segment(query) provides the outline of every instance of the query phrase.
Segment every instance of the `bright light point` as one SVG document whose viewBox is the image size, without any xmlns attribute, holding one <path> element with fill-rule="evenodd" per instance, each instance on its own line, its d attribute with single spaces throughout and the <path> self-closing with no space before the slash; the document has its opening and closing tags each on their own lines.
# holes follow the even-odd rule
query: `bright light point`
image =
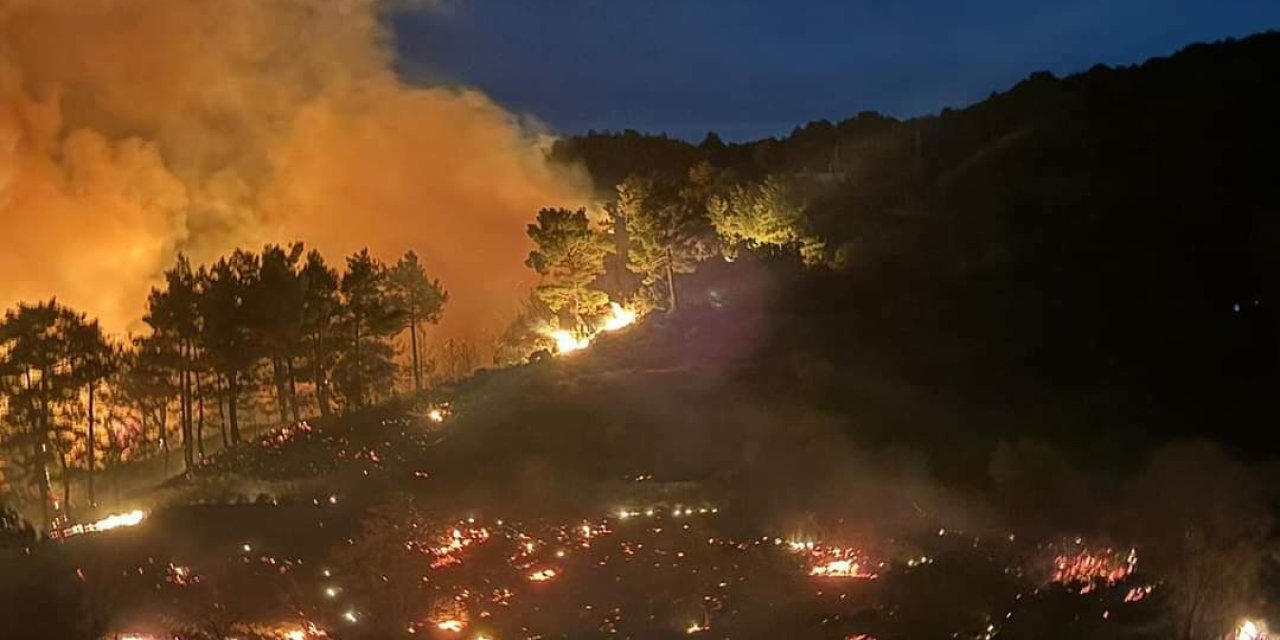
<svg viewBox="0 0 1280 640">
<path fill-rule="evenodd" d="M 439 630 L 453 632 L 461 632 L 465 625 L 460 620 L 445 620 L 436 624 L 436 626 Z"/>
<path fill-rule="evenodd" d="M 286 640 L 306 640 L 306 632 L 299 629 L 294 629 L 296 630 L 291 630 L 285 633 Z"/>
<path fill-rule="evenodd" d="M 343 614 L 343 619 L 350 623 L 354 623 L 358 621 L 358 618 L 356 614 L 353 610 L 349 610 Z"/>
<path fill-rule="evenodd" d="M 444 414 L 441 410 L 437 408 L 432 408 L 428 413 L 428 418 L 433 422 L 440 423 L 444 421 Z"/>
<path fill-rule="evenodd" d="M 242 545 L 242 551 L 245 553 L 249 553 L 253 550 L 250 544 L 247 543 Z"/>
<path fill-rule="evenodd" d="M 614 302 L 610 302 L 611 311 L 610 316 L 606 318 L 602 326 L 602 330 L 608 332 L 615 331 L 627 327 L 634 323 L 637 317 L 636 312 L 629 310 Z"/>
<path fill-rule="evenodd" d="M 1256 620 L 1246 619 L 1241 622 L 1234 636 L 1234 640 L 1264 640 L 1268 637 L 1265 623 Z"/>
<path fill-rule="evenodd" d="M 528 580 L 534 582 L 543 582 L 552 580 L 558 576 L 558 572 L 554 569 L 547 568 L 535 571 L 528 575 Z"/>
<path fill-rule="evenodd" d="M 338 589 L 331 587 L 327 587 L 324 592 L 327 597 L 331 598 L 335 598 L 338 593 Z"/>
<path fill-rule="evenodd" d="M 569 331 L 565 330 L 557 330 L 550 333 L 550 337 L 555 340 L 557 353 L 563 354 L 586 349 L 590 344 L 590 338 L 579 338 Z"/>
<path fill-rule="evenodd" d="M 705 631 L 709 629 L 708 627 L 696 622 L 693 622 L 688 625 L 685 630 L 685 633 L 690 635 L 698 633 Z"/>
</svg>

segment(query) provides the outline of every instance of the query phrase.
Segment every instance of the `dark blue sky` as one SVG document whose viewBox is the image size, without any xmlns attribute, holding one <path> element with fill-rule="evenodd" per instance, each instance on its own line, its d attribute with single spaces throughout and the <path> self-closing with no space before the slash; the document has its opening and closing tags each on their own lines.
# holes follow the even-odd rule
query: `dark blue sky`
<svg viewBox="0 0 1280 640">
<path fill-rule="evenodd" d="M 631 128 L 698 139 L 711 128 L 731 140 L 787 133 L 794 125 L 821 118 L 837 120 L 868 109 L 902 117 L 935 112 L 946 106 L 963 106 L 1009 86 L 1033 71 L 1047 69 L 1060 74 L 1086 69 L 1095 63 L 1128 64 L 1171 53 L 1186 44 L 1280 28 L 1280 0 L 987 0 L 639 0 L 449 0 L 449 9 L 401 14 L 393 19 L 404 74 L 415 79 L 475 85 L 512 110 L 534 115 L 560 132 Z"/>
</svg>

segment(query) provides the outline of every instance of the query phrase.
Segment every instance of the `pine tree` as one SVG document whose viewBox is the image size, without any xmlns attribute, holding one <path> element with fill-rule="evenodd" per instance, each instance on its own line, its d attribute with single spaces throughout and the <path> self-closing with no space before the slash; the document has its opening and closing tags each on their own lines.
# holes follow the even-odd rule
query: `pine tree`
<svg viewBox="0 0 1280 640">
<path fill-rule="evenodd" d="M 347 269 L 342 278 L 340 288 L 345 312 L 343 322 L 345 345 L 336 364 L 334 375 L 347 407 L 356 409 L 368 406 L 380 391 L 384 396 L 390 392 L 394 378 L 394 351 L 389 340 L 402 328 L 404 314 L 397 306 L 388 268 L 365 249 L 347 258 Z"/>
<path fill-rule="evenodd" d="M 668 312 L 675 311 L 678 301 L 675 275 L 693 273 L 697 263 L 707 258 L 711 252 L 709 238 L 711 234 L 705 212 L 705 204 L 691 191 L 682 190 L 679 184 L 667 179 L 631 176 L 618 185 L 617 214 L 624 219 L 630 244 L 627 268 L 643 278 L 644 285 L 653 286 L 660 282 L 665 284 Z"/>
<path fill-rule="evenodd" d="M 589 319 L 601 313 L 608 305 L 608 295 L 595 287 L 596 282 L 605 272 L 604 258 L 616 250 L 607 234 L 590 222 L 584 210 L 544 209 L 538 213 L 537 224 L 528 225 L 527 233 L 537 246 L 526 259 L 526 264 L 540 275 L 541 279 L 534 292 L 536 297 L 554 313 L 568 315 L 579 329 L 587 325 Z"/>
<path fill-rule="evenodd" d="M 398 299 L 398 303 L 404 311 L 405 321 L 410 334 L 411 366 L 415 392 L 421 392 L 423 375 L 421 363 L 420 335 L 422 323 L 438 324 L 448 295 L 437 280 L 430 279 L 413 251 L 409 251 L 393 266 L 391 274 L 391 283 Z"/>
<path fill-rule="evenodd" d="M 194 467 L 195 446 L 193 424 L 193 399 L 194 379 L 197 369 L 202 314 L 198 307 L 201 279 L 185 256 L 179 255 L 174 266 L 164 273 L 164 287 L 151 289 L 148 299 L 148 310 L 143 319 L 159 339 L 150 345 L 158 350 L 154 354 L 175 377 L 182 437 L 184 462 L 189 470 Z"/>
<path fill-rule="evenodd" d="M 268 245 L 263 249 L 259 262 L 259 271 L 249 292 L 248 304 L 252 318 L 251 332 L 259 343 L 263 354 L 271 364 L 271 375 L 275 393 L 280 422 L 287 422 L 291 416 L 295 422 L 301 418 L 297 403 L 294 361 L 301 349 L 304 291 L 298 268 L 298 262 L 303 253 L 303 246 L 298 242 L 286 249 L 276 245 Z"/>
<path fill-rule="evenodd" d="M 342 339 L 342 319 L 345 314 L 340 297 L 340 278 L 337 271 L 327 266 L 321 254 L 313 250 L 308 255 L 299 275 L 302 292 L 301 311 L 302 315 L 300 331 L 303 344 L 305 374 L 313 386 L 320 415 L 328 416 L 331 412 L 331 374 L 336 363 Z"/>
<path fill-rule="evenodd" d="M 258 256 L 238 249 L 228 258 L 222 258 L 209 269 L 202 281 L 198 302 L 199 314 L 203 321 L 202 341 L 207 352 L 210 364 L 226 385 L 228 408 L 228 423 L 232 444 L 240 444 L 241 438 L 238 409 L 242 391 L 254 366 L 261 358 L 261 340 L 251 332 L 255 314 L 248 303 L 256 284 L 260 268 Z"/>
</svg>

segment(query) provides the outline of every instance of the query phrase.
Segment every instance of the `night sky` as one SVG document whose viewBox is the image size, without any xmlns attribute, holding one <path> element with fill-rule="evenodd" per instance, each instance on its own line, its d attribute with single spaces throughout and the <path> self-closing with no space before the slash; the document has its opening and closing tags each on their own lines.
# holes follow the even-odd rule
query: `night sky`
<svg viewBox="0 0 1280 640">
<path fill-rule="evenodd" d="M 537 117 L 560 133 L 629 128 L 699 139 L 712 128 L 729 140 L 784 134 L 798 124 L 819 118 L 840 119 L 868 109 L 903 117 L 935 112 L 946 106 L 963 106 L 1009 86 L 1033 71 L 1047 69 L 1060 74 L 1086 69 L 1096 63 L 1129 64 L 1172 52 L 1189 43 L 1244 35 L 1280 26 L 1280 2 L 1272 0 L 1085 0 L 991 0 L 984 2 L 908 0 L 649 0 L 637 3 L 608 0 L 447 0 L 445 9 L 402 13 L 393 17 L 403 74 L 418 81 L 475 85 L 512 110 Z"/>
</svg>

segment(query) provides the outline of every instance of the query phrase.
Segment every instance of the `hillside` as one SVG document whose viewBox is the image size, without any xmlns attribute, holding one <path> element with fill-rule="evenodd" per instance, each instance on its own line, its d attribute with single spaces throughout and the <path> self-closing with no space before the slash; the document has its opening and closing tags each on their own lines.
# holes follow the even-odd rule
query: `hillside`
<svg viewBox="0 0 1280 640">
<path fill-rule="evenodd" d="M 1042 72 L 977 104 L 906 122 L 868 112 L 838 123 L 812 122 L 784 138 L 726 145 L 713 136 L 696 146 L 659 136 L 595 133 L 561 142 L 555 155 L 586 164 L 604 195 L 627 173 L 681 173 L 702 160 L 746 176 L 797 175 L 809 185 L 810 219 L 847 261 L 845 274 L 801 275 L 779 291 L 804 324 L 827 323 L 813 344 L 838 363 L 855 357 L 874 370 L 911 370 L 945 390 L 977 386 L 987 405 L 1031 404 L 1016 421 L 1057 420 L 1074 411 L 1078 422 L 1108 431 L 1136 427 L 1162 434 L 1207 433 L 1246 445 L 1253 426 L 1274 416 L 1270 395 L 1277 387 L 1280 321 L 1273 307 L 1280 298 L 1280 166 L 1270 158 L 1280 139 L 1274 116 L 1280 111 L 1280 34 L 1266 33 L 1241 40 L 1190 46 L 1174 55 L 1125 68 L 1101 67 L 1060 79 Z"/>
</svg>

